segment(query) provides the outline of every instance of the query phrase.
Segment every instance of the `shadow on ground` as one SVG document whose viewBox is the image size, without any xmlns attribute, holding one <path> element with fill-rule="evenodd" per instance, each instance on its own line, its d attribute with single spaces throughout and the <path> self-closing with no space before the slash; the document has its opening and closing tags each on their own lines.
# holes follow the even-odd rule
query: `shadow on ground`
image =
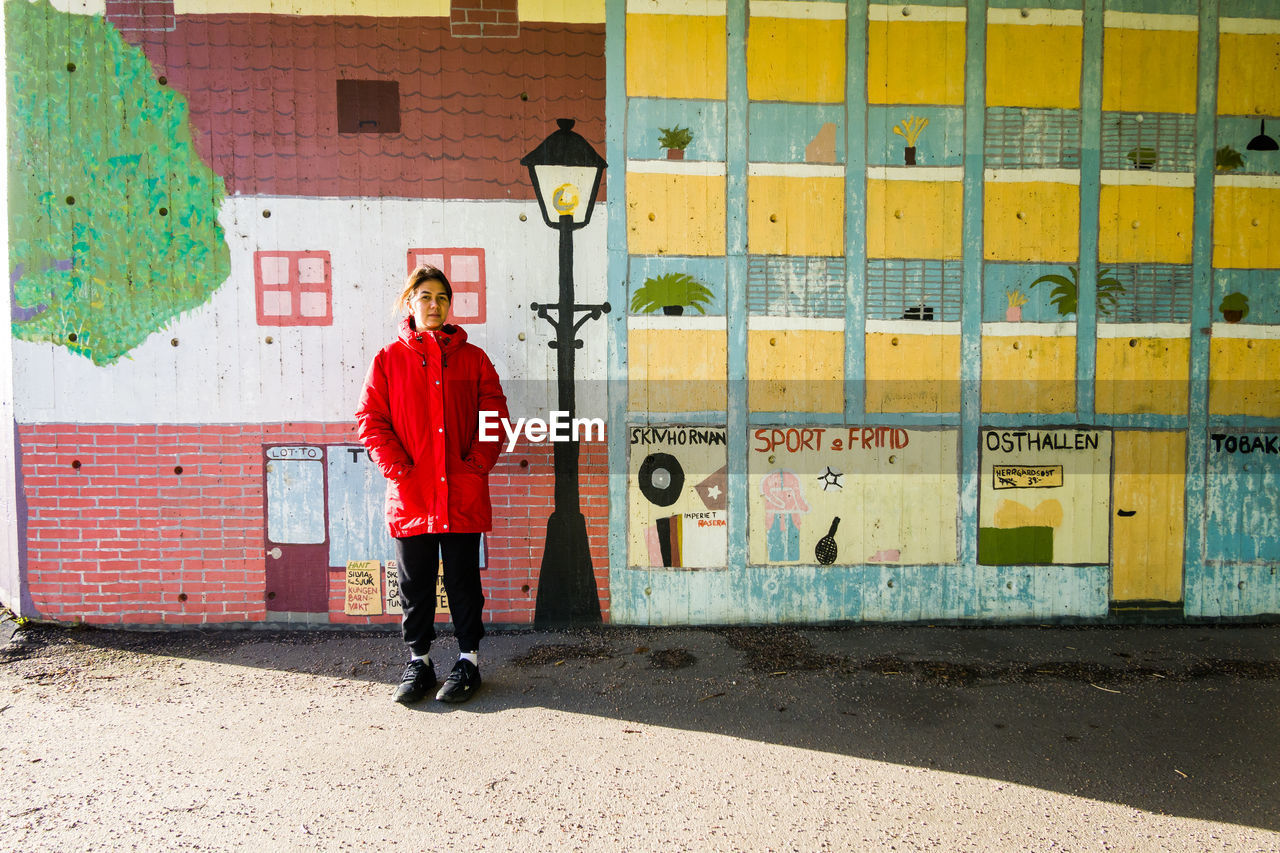
<svg viewBox="0 0 1280 853">
<path fill-rule="evenodd" d="M 1280 830 L 1280 626 L 1232 627 L 982 628 L 911 627 L 659 629 L 608 628 L 547 632 L 494 632 L 485 640 L 482 662 L 486 686 L 470 704 L 455 709 L 429 702 L 412 709 L 421 713 L 498 713 L 529 706 L 618 719 L 622 738 L 640 724 L 703 732 L 1015 783 L 1159 813 Z M 27 679 L 47 683 L 81 678 L 110 661 L 155 655 L 385 684 L 389 695 L 403 665 L 404 651 L 396 635 L 365 632 L 231 632 L 147 633 L 33 626 L 21 631 L 0 653 L 0 663 Z M 445 636 L 433 651 L 438 671 L 446 671 L 457 647 Z"/>
</svg>

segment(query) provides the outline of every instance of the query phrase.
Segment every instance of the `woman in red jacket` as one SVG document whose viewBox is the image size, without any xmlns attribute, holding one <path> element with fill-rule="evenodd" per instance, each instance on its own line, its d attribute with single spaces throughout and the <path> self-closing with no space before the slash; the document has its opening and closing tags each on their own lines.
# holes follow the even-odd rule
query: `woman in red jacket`
<svg viewBox="0 0 1280 853">
<path fill-rule="evenodd" d="M 435 635 L 434 627 L 438 562 L 443 565 L 443 578 L 461 656 L 435 698 L 455 703 L 468 700 L 480 685 L 477 652 L 484 631 L 482 622 L 483 596 L 479 572 L 480 535 L 493 526 L 487 477 L 500 452 L 500 440 L 480 441 L 479 422 L 482 412 L 494 412 L 504 421 L 509 413 L 496 370 L 482 349 L 467 342 L 466 331 L 447 322 L 453 291 L 443 272 L 430 266 L 414 269 L 396 303 L 397 312 L 408 311 L 399 327 L 398 339 L 378 351 L 366 377 L 357 414 L 359 438 L 387 481 L 386 518 L 397 548 L 403 636 L 412 654 L 394 698 L 405 705 L 420 700 L 437 684 L 428 652 Z"/>
</svg>

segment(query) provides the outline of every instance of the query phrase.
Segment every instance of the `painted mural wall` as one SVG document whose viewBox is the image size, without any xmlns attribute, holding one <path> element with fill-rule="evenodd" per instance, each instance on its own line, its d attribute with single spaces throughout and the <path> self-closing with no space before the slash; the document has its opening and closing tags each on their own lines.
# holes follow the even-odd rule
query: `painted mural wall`
<svg viewBox="0 0 1280 853">
<path fill-rule="evenodd" d="M 407 269 L 426 261 L 443 267 L 455 285 L 454 317 L 494 359 L 517 417 L 548 418 L 569 381 L 581 416 L 605 418 L 607 439 L 582 441 L 573 467 L 525 435 L 491 474 L 496 523 L 484 546 L 487 617 L 495 624 L 533 623 L 563 581 L 544 573 L 550 511 L 572 476 L 588 532 L 589 572 L 604 621 L 667 624 L 801 621 L 1098 619 L 1134 608 L 1222 620 L 1280 612 L 1280 383 L 1280 95 L 1271 78 L 1280 56 L 1280 12 L 1260 0 L 1087 0 L 886 4 L 790 0 L 443 0 L 346 4 L 252 0 L 6 0 L 6 41 L 13 451 L 6 466 L 18 567 L 0 578 L 6 603 L 43 618 L 102 623 L 378 623 L 398 620 L 380 478 L 355 439 L 352 413 L 369 360 L 395 332 L 390 304 Z M 564 377 L 551 326 L 532 305 L 555 299 L 560 254 L 521 162 L 565 117 L 610 164 L 594 219 L 574 236 L 575 300 L 610 311 L 583 315 L 573 375 Z"/>
</svg>

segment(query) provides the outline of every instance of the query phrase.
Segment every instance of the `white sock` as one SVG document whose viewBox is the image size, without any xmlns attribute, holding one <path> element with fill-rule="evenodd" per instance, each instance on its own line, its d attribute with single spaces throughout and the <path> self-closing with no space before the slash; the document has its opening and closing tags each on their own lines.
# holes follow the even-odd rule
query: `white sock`
<svg viewBox="0 0 1280 853">
<path fill-rule="evenodd" d="M 469 652 L 465 653 L 460 653 L 459 658 L 467 660 L 478 667 L 478 652 Z"/>
<path fill-rule="evenodd" d="M 411 661 L 423 660 L 427 658 L 427 655 L 421 655 L 411 652 Z"/>
</svg>

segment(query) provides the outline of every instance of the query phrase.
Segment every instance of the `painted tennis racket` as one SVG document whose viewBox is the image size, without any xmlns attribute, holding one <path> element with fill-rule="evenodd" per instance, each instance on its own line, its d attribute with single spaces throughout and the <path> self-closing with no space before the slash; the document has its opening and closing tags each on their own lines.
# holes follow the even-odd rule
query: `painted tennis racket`
<svg viewBox="0 0 1280 853">
<path fill-rule="evenodd" d="M 838 552 L 834 537 L 840 521 L 840 517 L 834 517 L 828 533 L 819 540 L 815 547 L 815 556 L 820 565 L 829 565 L 835 562 Z"/>
</svg>

